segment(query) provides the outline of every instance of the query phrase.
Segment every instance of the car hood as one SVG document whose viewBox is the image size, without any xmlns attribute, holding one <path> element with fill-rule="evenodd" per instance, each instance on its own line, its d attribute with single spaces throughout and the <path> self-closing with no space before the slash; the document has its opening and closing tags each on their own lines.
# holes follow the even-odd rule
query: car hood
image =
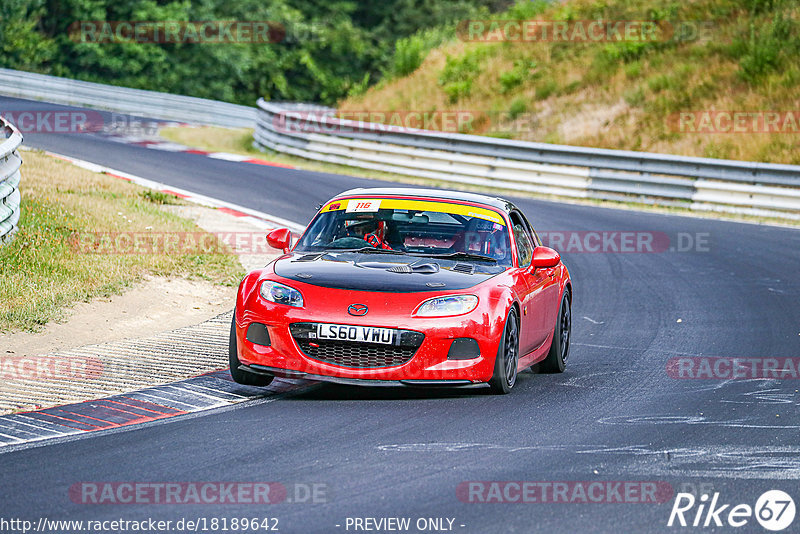
<svg viewBox="0 0 800 534">
<path fill-rule="evenodd" d="M 284 278 L 322 287 L 341 289 L 382 292 L 419 292 L 443 290 L 461 290 L 473 287 L 503 272 L 507 267 L 481 262 L 412 256 L 404 254 L 376 254 L 353 252 L 331 252 L 321 253 L 292 253 L 277 260 L 273 265 L 275 273 Z"/>
</svg>

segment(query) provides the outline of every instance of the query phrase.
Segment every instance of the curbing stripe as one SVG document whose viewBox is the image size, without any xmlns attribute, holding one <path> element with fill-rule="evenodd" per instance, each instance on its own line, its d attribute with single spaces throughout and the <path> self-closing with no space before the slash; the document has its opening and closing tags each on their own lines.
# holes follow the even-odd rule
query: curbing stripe
<svg viewBox="0 0 800 534">
<path fill-rule="evenodd" d="M 229 370 L 220 370 L 178 382 L 113 396 L 103 399 L 87 401 L 26 413 L 0 416 L 0 451 L 16 449 L 30 443 L 132 426 L 238 404 L 249 401 L 277 396 L 311 387 L 316 382 L 277 378 L 270 386 L 263 388 L 240 385 L 229 380 Z"/>
<path fill-rule="evenodd" d="M 218 208 L 219 211 L 238 217 L 245 217 L 249 216 L 247 214 L 240 211 L 229 208 L 221 207 L 223 208 Z"/>
<path fill-rule="evenodd" d="M 137 146 L 145 148 L 173 152 L 178 152 L 205 156 L 210 158 L 252 164 L 291 169 L 297 168 L 289 164 L 285 164 L 245 155 L 223 152 L 214 152 L 193 148 L 168 141 L 149 139 L 142 139 L 141 137 L 127 136 L 108 136 L 108 138 L 115 142 Z"/>
<path fill-rule="evenodd" d="M 219 159 L 228 161 L 239 162 L 244 162 L 252 158 L 248 156 L 243 155 L 221 152 L 217 152 L 213 153 L 209 153 L 208 157 L 215 159 Z"/>
<path fill-rule="evenodd" d="M 244 162 L 247 163 L 266 166 L 270 166 L 289 169 L 295 169 L 295 167 L 287 164 L 282 164 L 261 159 L 255 158 L 245 159 Z"/>
<path fill-rule="evenodd" d="M 32 443 L 153 422 L 157 420 L 171 418 L 284 394 L 309 387 L 316 382 L 278 378 L 266 389 L 235 384 L 230 378 L 228 370 L 219 370 L 177 382 L 98 399 L 59 406 L 36 411 L 0 416 L 0 452 L 16 450 Z M 194 203 L 211 207 L 247 220 L 262 228 L 287 227 L 297 235 L 306 229 L 302 225 L 255 210 L 163 184 L 87 161 L 51 152 L 44 151 L 48 155 L 93 172 L 102 173 L 151 189 L 174 195 Z M 242 161 L 262 165 L 274 165 L 264 160 L 250 159 Z"/>
</svg>

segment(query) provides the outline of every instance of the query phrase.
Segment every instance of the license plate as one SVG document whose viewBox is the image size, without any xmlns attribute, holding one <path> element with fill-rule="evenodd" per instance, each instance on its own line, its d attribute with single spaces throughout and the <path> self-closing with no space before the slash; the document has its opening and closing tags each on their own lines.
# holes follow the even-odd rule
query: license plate
<svg viewBox="0 0 800 534">
<path fill-rule="evenodd" d="M 394 344 L 396 333 L 395 329 L 364 326 L 341 325 L 335 324 L 317 324 L 316 338 L 320 339 L 370 343 L 389 344 Z"/>
</svg>

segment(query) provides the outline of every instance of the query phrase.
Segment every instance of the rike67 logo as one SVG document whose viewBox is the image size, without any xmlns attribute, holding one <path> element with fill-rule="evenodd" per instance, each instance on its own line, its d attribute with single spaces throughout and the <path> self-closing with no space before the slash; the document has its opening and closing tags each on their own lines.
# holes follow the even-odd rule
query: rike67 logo
<svg viewBox="0 0 800 534">
<path fill-rule="evenodd" d="M 740 527 L 747 525 L 754 517 L 763 528 L 772 531 L 782 531 L 789 527 L 795 518 L 796 510 L 794 501 L 791 496 L 780 490 L 768 490 L 756 500 L 755 507 L 745 503 L 733 505 L 720 503 L 720 492 L 715 492 L 709 501 L 709 494 L 702 494 L 698 500 L 692 493 L 678 493 L 666 526 L 697 527 L 721 526 Z"/>
</svg>

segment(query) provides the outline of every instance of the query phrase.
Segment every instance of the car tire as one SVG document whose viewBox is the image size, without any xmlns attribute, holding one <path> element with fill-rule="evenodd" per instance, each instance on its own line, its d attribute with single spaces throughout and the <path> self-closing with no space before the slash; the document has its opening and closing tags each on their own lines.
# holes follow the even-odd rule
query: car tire
<svg viewBox="0 0 800 534">
<path fill-rule="evenodd" d="M 229 356 L 230 372 L 231 376 L 236 383 L 244 385 L 262 387 L 270 385 L 274 378 L 273 376 L 263 375 L 259 375 L 241 370 L 239 369 L 240 363 L 238 356 L 236 331 L 235 316 L 235 310 L 233 320 L 232 318 L 229 340 Z"/>
<path fill-rule="evenodd" d="M 495 361 L 493 376 L 489 383 L 491 391 L 496 394 L 506 394 L 510 392 L 516 382 L 518 372 L 517 368 L 519 363 L 519 324 L 516 309 L 512 307 L 508 314 L 503 331 L 503 336 L 500 343 Z"/>
<path fill-rule="evenodd" d="M 554 331 L 553 338 L 550 349 L 546 358 L 541 363 L 540 370 L 544 373 L 560 373 L 564 371 L 569 353 L 571 337 L 571 313 L 570 294 L 569 289 L 565 289 L 562 298 Z"/>
</svg>

